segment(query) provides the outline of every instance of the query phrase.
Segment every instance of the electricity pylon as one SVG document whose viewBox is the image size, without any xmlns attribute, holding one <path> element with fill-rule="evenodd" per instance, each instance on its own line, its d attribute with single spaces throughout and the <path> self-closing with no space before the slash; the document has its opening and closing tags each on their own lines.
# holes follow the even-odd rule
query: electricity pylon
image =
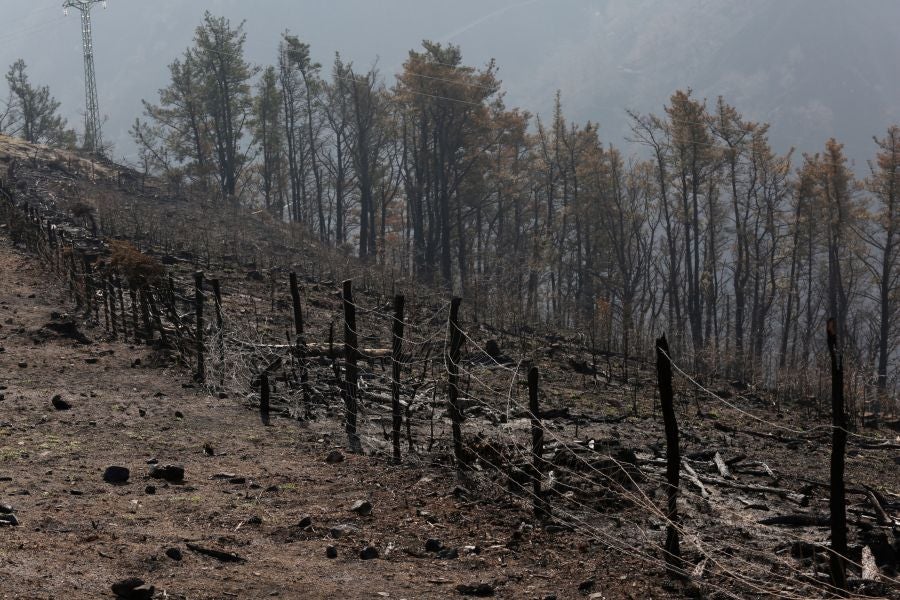
<svg viewBox="0 0 900 600">
<path fill-rule="evenodd" d="M 101 3 L 106 7 L 106 0 L 66 0 L 63 4 L 63 9 L 73 8 L 81 12 L 84 65 L 85 92 L 86 100 L 85 127 L 85 149 L 98 154 L 102 152 L 101 123 L 99 113 L 99 106 L 94 63 L 91 21 L 91 10 L 94 4 Z"/>
</svg>

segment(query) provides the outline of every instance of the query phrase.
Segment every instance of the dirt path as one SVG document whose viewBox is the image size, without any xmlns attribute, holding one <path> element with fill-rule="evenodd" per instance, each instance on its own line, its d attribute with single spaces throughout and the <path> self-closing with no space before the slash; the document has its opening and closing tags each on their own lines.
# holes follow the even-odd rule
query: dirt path
<svg viewBox="0 0 900 600">
<path fill-rule="evenodd" d="M 610 564 L 600 552 L 571 533 L 552 534 L 520 525 L 529 520 L 528 512 L 500 500 L 480 501 L 452 496 L 453 479 L 444 471 L 414 466 L 390 468 L 370 457 L 348 455 L 344 463 L 326 464 L 325 456 L 340 445 L 333 423 L 278 420 L 267 428 L 236 399 L 214 398 L 191 386 L 188 372 L 171 365 L 155 366 L 152 349 L 104 340 L 102 328 L 82 328 L 93 343 L 85 345 L 43 329 L 54 313 L 72 309 L 62 287 L 46 282 L 38 264 L 0 237 L 0 395 L 0 503 L 12 505 L 19 525 L 0 527 L 0 598 L 112 598 L 111 584 L 127 577 L 140 577 L 156 587 L 156 598 L 460 598 L 456 585 L 489 583 L 500 598 L 588 597 L 577 590 L 580 583 L 594 578 L 592 593 L 607 597 L 661 597 L 660 589 L 643 578 L 620 578 L 638 565 Z M 184 482 L 177 485 L 148 477 L 152 459 L 185 467 Z M 424 551 L 427 538 L 438 538 L 446 547 L 458 549 L 459 557 L 442 560 Z M 190 550 L 188 543 L 238 554 L 242 562 L 223 562 Z M 110 464 L 128 467 L 131 478 L 122 486 L 103 482 L 104 471 Z M 349 511 L 355 500 L 369 500 L 375 508 L 368 517 Z M 369 543 L 379 551 L 377 560 L 361 560 L 358 553 Z M 70 410 L 55 410 L 50 399 L 57 394 L 72 405 Z M 298 526 L 304 514 L 312 517 L 311 529 Z M 326 558 L 327 546 L 334 545 L 338 558 Z M 183 555 L 180 561 L 168 557 L 174 548 Z M 330 529 L 347 526 L 336 540 Z"/>
</svg>

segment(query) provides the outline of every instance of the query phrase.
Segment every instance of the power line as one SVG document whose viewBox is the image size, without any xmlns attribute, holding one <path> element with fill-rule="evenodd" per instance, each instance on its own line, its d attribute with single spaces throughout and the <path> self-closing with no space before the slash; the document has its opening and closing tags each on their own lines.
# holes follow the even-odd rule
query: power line
<svg viewBox="0 0 900 600">
<path fill-rule="evenodd" d="M 6 44 L 6 43 L 26 37 L 37 32 L 45 30 L 65 20 L 65 16 L 58 16 L 39 23 L 33 24 L 25 28 L 12 30 L 0 37 L 0 43 Z"/>
</svg>

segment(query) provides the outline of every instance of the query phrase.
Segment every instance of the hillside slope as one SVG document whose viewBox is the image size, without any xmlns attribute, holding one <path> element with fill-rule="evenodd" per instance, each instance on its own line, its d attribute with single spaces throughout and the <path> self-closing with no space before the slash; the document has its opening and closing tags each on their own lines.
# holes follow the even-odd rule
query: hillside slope
<svg viewBox="0 0 900 600">
<path fill-rule="evenodd" d="M 826 597 L 830 423 L 824 373 L 813 397 L 794 397 L 790 387 L 768 390 L 689 373 L 680 356 L 673 356 L 682 463 L 678 523 L 666 517 L 666 438 L 658 406 L 652 347 L 626 357 L 589 346 L 582 332 L 538 331 L 462 302 L 460 355 L 453 361 L 446 291 L 429 289 L 321 247 L 295 229 L 238 208 L 168 198 L 159 182 L 125 181 L 114 164 L 101 169 L 81 157 L 32 148 L 0 191 L 0 336 L 5 410 L 0 425 L 0 498 L 11 504 L 19 526 L 0 527 L 0 577 L 13 583 L 9 597 L 97 597 L 117 578 L 138 575 L 176 598 L 237 596 L 442 598 L 482 583 L 503 598 L 652 597 L 707 594 L 711 597 Z M 855 592 L 899 598 L 900 424 L 894 414 L 850 431 L 846 473 L 850 527 L 850 572 Z M 402 463 L 391 466 L 391 300 L 396 292 L 408 298 L 401 352 Z M 681 530 L 689 583 L 669 583 L 661 549 L 669 526 Z M 464 489 L 456 489 L 449 396 L 453 365 L 458 371 Z M 204 388 L 193 382 L 197 345 L 196 297 L 206 304 Z M 185 466 L 184 480 L 167 484 L 150 478 L 149 460 Z M 288 272 L 299 274 L 304 333 L 295 336 Z M 539 459 L 541 497 L 533 492 L 533 418 L 546 438 Z M 350 391 L 357 400 L 359 453 L 346 452 Z M 263 401 L 262 371 L 271 376 L 272 426 L 265 426 L 253 415 Z M 171 276 L 122 282 L 156 256 Z M 114 487 L 101 478 L 110 464 L 129 467 L 131 484 Z M 221 324 L 209 283 L 193 289 L 198 269 L 221 284 Z M 22 145 L 0 138 L 0 178 Z M 344 338 L 359 350 L 356 384 L 341 354 Z M 536 414 L 529 408 L 531 372 L 539 373 Z M 341 279 L 353 280 L 354 301 L 341 302 Z M 531 505 L 545 499 L 551 517 L 536 519 Z M 362 561 L 359 552 L 370 544 L 379 554 L 377 562 Z M 352 512 L 356 500 L 370 500 L 371 516 Z M 197 552 L 197 548 L 219 550 L 226 563 Z M 867 550 L 876 566 L 861 580 Z M 76 312 L 63 287 L 72 289 L 82 305 Z M 329 464 L 324 458 L 340 448 L 345 460 Z M 328 545 L 336 546 L 337 560 L 323 557 Z M 182 562 L 164 554 L 173 547 L 183 554 Z M 21 250 L 27 247 L 42 259 L 40 265 Z M 56 393 L 72 407 L 53 406 Z"/>
</svg>

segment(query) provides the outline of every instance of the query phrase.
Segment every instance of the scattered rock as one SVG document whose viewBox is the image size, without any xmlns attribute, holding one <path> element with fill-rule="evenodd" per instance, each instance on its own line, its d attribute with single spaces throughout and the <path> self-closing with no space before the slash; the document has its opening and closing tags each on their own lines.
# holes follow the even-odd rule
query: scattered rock
<svg viewBox="0 0 900 600">
<path fill-rule="evenodd" d="M 350 509 L 352 513 L 353 512 L 361 516 L 367 516 L 371 514 L 372 510 L 372 505 L 369 501 L 361 500 L 358 501 L 354 502 Z"/>
<path fill-rule="evenodd" d="M 17 518 L 14 514 L 4 514 L 0 516 L 0 526 L 18 526 L 19 522 Z"/>
<path fill-rule="evenodd" d="M 156 487 L 153 485 L 147 485 L 144 490 L 146 494 L 151 495 L 155 494 L 156 492 Z"/>
<path fill-rule="evenodd" d="M 111 484 L 119 485 L 127 483 L 130 475 L 130 472 L 128 468 L 120 466 L 108 466 L 104 472 L 103 476 L 103 480 Z"/>
<path fill-rule="evenodd" d="M 184 467 L 179 465 L 165 464 L 167 465 L 152 465 L 149 472 L 150 477 L 176 483 L 183 481 L 184 477 Z"/>
<path fill-rule="evenodd" d="M 173 560 L 177 561 L 181 561 L 183 557 L 183 553 L 179 548 L 175 547 L 171 547 L 165 550 L 166 556 Z"/>
<path fill-rule="evenodd" d="M 23 369 L 28 367 L 28 366 L 27 362 L 23 361 L 22 361 L 18 363 L 18 367 Z"/>
<path fill-rule="evenodd" d="M 215 455 L 215 451 L 213 447 L 208 443 L 205 443 L 203 449 L 204 454 L 207 456 L 213 456 Z"/>
<path fill-rule="evenodd" d="M 52 397 L 51 402 L 52 406 L 59 411 L 67 410 L 71 409 L 72 405 L 67 401 L 62 398 L 61 395 L 57 394 Z"/>
<path fill-rule="evenodd" d="M 326 557 L 330 559 L 338 558 L 337 557 L 338 553 L 336 547 L 332 545 L 330 545 L 326 547 Z"/>
<path fill-rule="evenodd" d="M 11 514 L 14 512 L 14 508 L 11 505 L 7 504 L 0 504 L 0 514 Z"/>
<path fill-rule="evenodd" d="M 144 581 L 135 577 L 131 577 L 113 584 L 111 588 L 114 594 L 119 597 L 129 600 L 150 600 L 155 592 L 154 586 L 146 585 Z"/>
<path fill-rule="evenodd" d="M 591 592 L 594 588 L 595 584 L 595 580 L 591 579 L 583 581 L 579 585 L 578 590 L 583 593 Z"/>
<path fill-rule="evenodd" d="M 377 549 L 373 546 L 369 545 L 364 548 L 360 551 L 360 559 L 365 560 L 377 559 L 379 557 L 379 553 Z"/>
<path fill-rule="evenodd" d="M 303 530 L 311 529 L 312 525 L 312 519 L 310 515 L 303 515 L 298 523 L 298 527 Z"/>
<path fill-rule="evenodd" d="M 95 364 L 98 362 L 98 358 L 94 357 L 90 357 L 85 359 L 85 363 L 88 364 Z"/>
<path fill-rule="evenodd" d="M 184 414 L 180 411 L 175 410 L 174 417 L 177 419 L 184 419 Z"/>
<path fill-rule="evenodd" d="M 340 451 L 336 450 L 332 450 L 326 457 L 326 463 L 330 464 L 334 464 L 339 463 L 344 461 L 344 455 Z"/>
<path fill-rule="evenodd" d="M 425 551 L 435 553 L 443 549 L 443 544 L 438 540 L 434 538 L 431 538 L 426 541 L 425 546 Z"/>
<path fill-rule="evenodd" d="M 330 536 L 335 539 L 340 538 L 346 535 L 355 533 L 359 530 L 357 528 L 351 525 L 343 524 L 330 528 L 329 533 Z"/>
<path fill-rule="evenodd" d="M 437 559 L 447 560 L 451 560 L 459 558 L 459 553 L 457 548 L 446 548 L 440 550 L 437 554 Z"/>
<path fill-rule="evenodd" d="M 480 583 L 475 585 L 461 584 L 456 587 L 457 590 L 460 594 L 468 596 L 485 597 L 493 596 L 495 592 L 494 588 L 491 584 L 485 583 Z"/>
<path fill-rule="evenodd" d="M 261 525 L 263 521 L 262 518 L 257 515 L 254 515 L 246 519 L 245 523 L 249 525 Z"/>
</svg>

